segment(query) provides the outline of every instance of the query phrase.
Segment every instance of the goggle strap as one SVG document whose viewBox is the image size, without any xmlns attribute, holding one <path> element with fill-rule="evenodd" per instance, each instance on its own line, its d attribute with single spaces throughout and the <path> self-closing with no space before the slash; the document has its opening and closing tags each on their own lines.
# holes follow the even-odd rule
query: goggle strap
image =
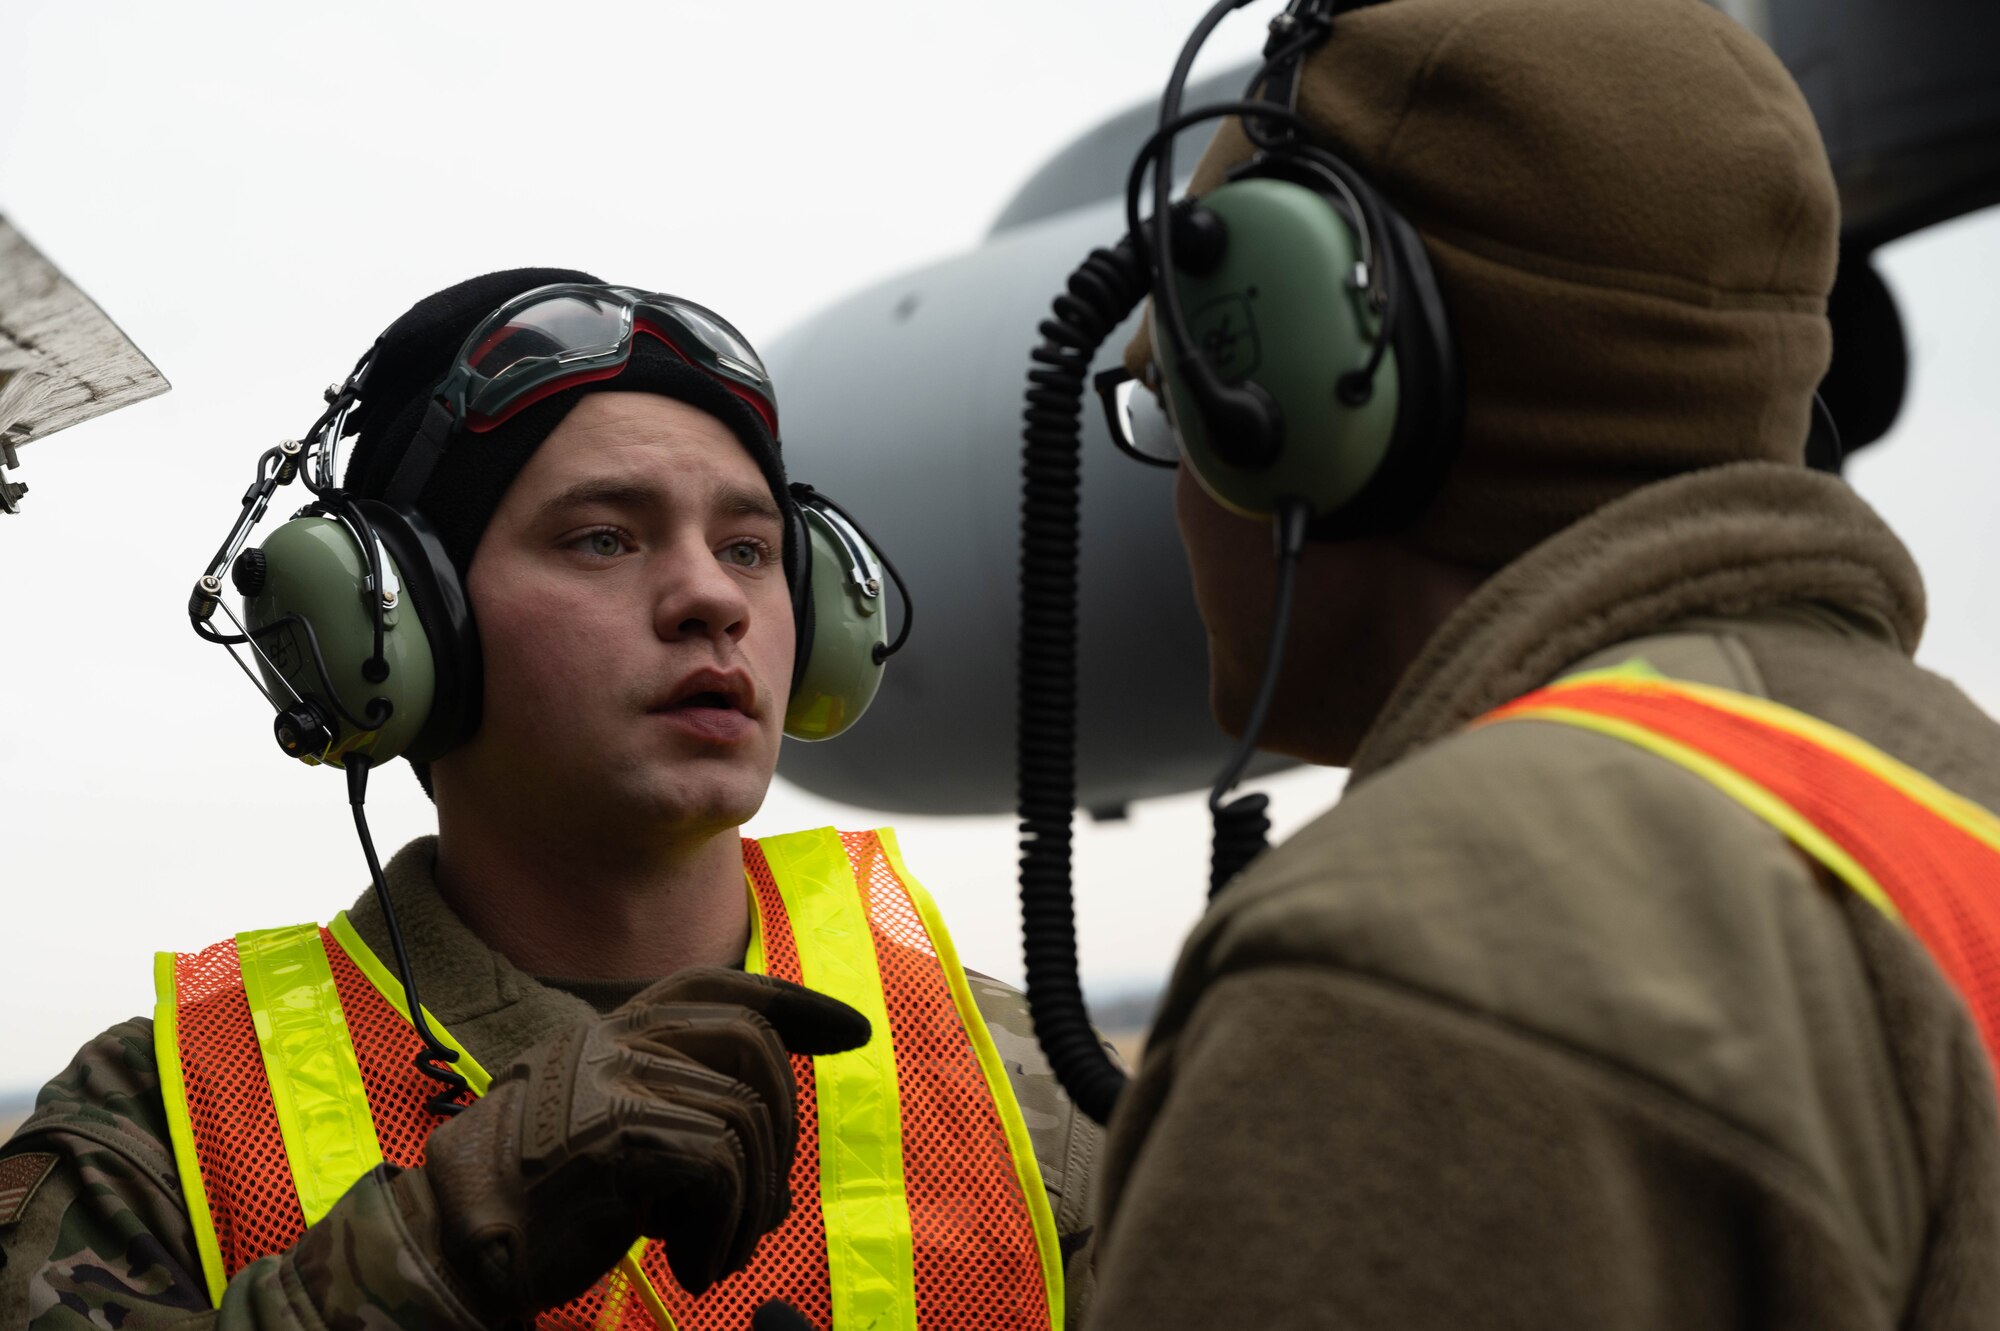
<svg viewBox="0 0 2000 1331">
<path fill-rule="evenodd" d="M 396 508 L 413 509 L 419 497 L 441 458 L 454 424 L 452 413 L 442 400 L 433 398 L 429 404 L 423 422 L 404 454 L 383 495 L 384 501 Z"/>
</svg>

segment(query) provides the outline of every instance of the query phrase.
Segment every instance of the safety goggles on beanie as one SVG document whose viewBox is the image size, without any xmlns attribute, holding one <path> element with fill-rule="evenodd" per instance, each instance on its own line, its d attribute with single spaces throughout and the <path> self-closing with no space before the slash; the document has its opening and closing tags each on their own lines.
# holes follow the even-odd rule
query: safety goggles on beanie
<svg viewBox="0 0 2000 1331">
<path fill-rule="evenodd" d="M 570 386 L 616 376 L 628 361 L 637 335 L 652 336 L 689 364 L 715 378 L 756 412 L 774 438 L 779 436 L 775 396 L 768 372 L 743 335 L 716 313 L 681 297 L 617 286 L 565 283 L 532 289 L 500 306 L 472 332 L 437 392 L 461 427 L 476 434 L 491 430 L 518 411 Z"/>
<path fill-rule="evenodd" d="M 775 443 L 780 437 L 775 393 L 769 373 L 745 337 L 717 313 L 682 297 L 609 284 L 566 282 L 532 288 L 502 303 L 470 332 L 434 391 L 425 418 L 383 493 L 391 503 L 414 504 L 437 466 L 450 436 L 459 429 L 474 435 L 489 433 L 528 408 L 567 389 L 618 377 L 631 362 L 638 337 L 648 336 L 682 362 L 717 383 L 750 409 Z"/>
</svg>

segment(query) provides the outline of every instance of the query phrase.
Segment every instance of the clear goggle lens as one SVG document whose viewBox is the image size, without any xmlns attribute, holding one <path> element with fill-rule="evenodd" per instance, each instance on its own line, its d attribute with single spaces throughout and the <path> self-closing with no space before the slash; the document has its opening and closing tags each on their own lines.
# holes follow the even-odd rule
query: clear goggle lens
<svg viewBox="0 0 2000 1331">
<path fill-rule="evenodd" d="M 567 294 L 546 299 L 508 315 L 503 323 L 485 334 L 463 357 L 466 365 L 488 388 L 529 365 L 553 360 L 570 361 L 615 353 L 624 345 L 630 328 L 631 307 L 575 294 Z"/>
<path fill-rule="evenodd" d="M 657 336 L 693 366 L 717 378 L 756 408 L 776 436 L 776 405 L 767 370 L 742 335 L 714 312 L 676 297 L 621 288 L 568 286 L 527 293 L 501 310 L 467 342 L 453 376 L 462 388 L 464 409 L 474 429 L 489 428 L 529 404 L 574 383 L 615 374 L 629 358 L 636 328 Z"/>
<path fill-rule="evenodd" d="M 768 378 L 768 374 L 757 355 L 740 333 L 709 311 L 686 302 L 674 302 L 673 308 L 682 321 L 702 334 L 707 346 L 720 357 L 734 362 L 739 368 L 760 378 Z"/>
</svg>

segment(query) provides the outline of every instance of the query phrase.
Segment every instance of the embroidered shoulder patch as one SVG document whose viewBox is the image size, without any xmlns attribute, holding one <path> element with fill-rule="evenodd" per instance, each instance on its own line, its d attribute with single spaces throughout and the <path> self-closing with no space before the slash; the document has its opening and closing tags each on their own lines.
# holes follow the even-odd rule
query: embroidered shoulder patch
<svg viewBox="0 0 2000 1331">
<path fill-rule="evenodd" d="M 46 1152 L 34 1152 L 10 1156 L 0 1160 L 0 1227 L 10 1226 L 21 1218 L 34 1194 L 56 1165 L 59 1156 Z"/>
</svg>

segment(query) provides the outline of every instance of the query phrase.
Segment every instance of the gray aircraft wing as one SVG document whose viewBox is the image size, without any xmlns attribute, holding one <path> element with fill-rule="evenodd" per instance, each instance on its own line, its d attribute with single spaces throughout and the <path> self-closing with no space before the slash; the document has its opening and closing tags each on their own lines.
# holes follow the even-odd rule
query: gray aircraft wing
<svg viewBox="0 0 2000 1331">
<path fill-rule="evenodd" d="M 0 215 L 0 467 L 17 470 L 22 446 L 103 414 L 169 390 L 168 380 L 109 317 L 29 242 L 7 218 Z M 0 473 L 0 511 L 14 513 L 28 488 Z"/>
</svg>

